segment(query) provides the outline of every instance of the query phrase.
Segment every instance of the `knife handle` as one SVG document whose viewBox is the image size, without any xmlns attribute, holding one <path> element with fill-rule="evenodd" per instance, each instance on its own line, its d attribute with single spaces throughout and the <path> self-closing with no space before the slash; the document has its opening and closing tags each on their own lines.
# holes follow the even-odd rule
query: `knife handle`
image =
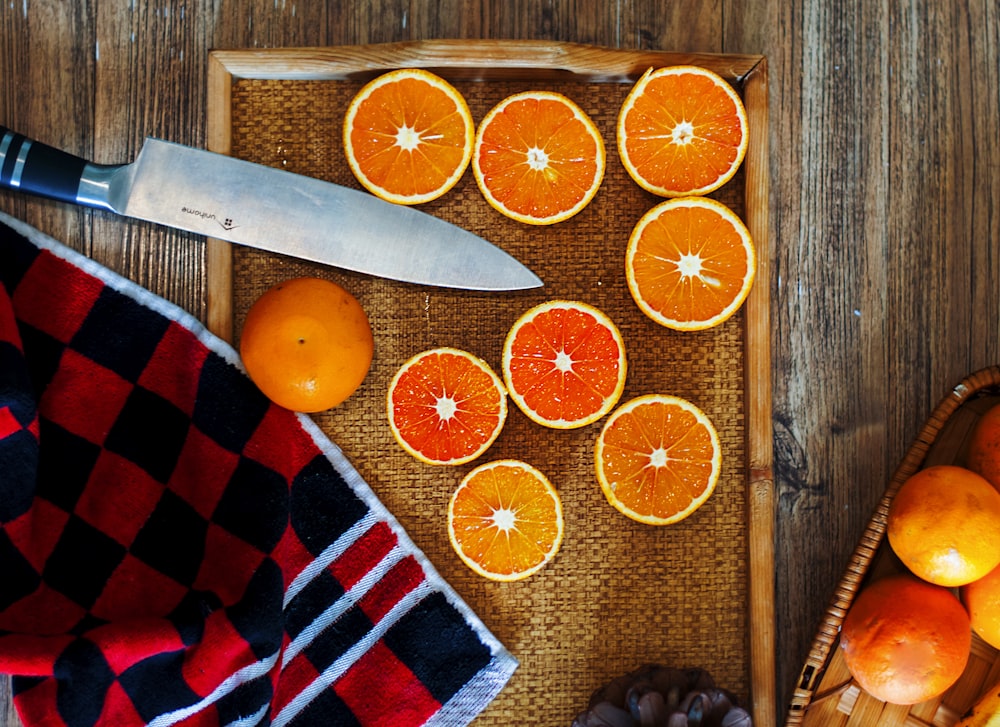
<svg viewBox="0 0 1000 727">
<path fill-rule="evenodd" d="M 84 193 L 88 186 L 87 177 L 101 176 L 101 171 L 117 168 L 91 164 L 84 159 L 34 140 L 0 125 L 0 186 L 66 202 L 95 207 L 108 207 L 101 192 L 96 195 Z"/>
</svg>

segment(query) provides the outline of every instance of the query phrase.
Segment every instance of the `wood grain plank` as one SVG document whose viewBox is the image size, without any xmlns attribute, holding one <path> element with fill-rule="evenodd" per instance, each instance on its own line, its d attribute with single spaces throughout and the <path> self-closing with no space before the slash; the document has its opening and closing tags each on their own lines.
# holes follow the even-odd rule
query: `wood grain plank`
<svg viewBox="0 0 1000 727">
<path fill-rule="evenodd" d="M 886 292 L 893 308 L 910 312 L 909 319 L 891 321 L 888 333 L 899 345 L 892 350 L 891 368 L 918 368 L 919 376 L 896 384 L 910 387 L 910 394 L 893 413 L 892 426 L 901 436 L 908 434 L 945 388 L 967 372 L 997 359 L 997 213 L 1000 190 L 1000 156 L 993 141 L 1000 138 L 998 122 L 997 65 L 998 10 L 995 3 L 979 2 L 900 9 L 891 17 L 899 42 L 889 60 L 894 72 L 890 82 L 892 147 L 889 157 L 891 178 L 909 180 L 905 186 L 893 189 L 887 205 L 888 225 L 899 242 L 890 247 L 890 266 L 901 273 Z M 941 291 L 946 298 L 936 296 L 931 305 L 926 291 Z"/>
<path fill-rule="evenodd" d="M 5 80 L 1 123 L 19 132 L 85 157 L 92 152 L 93 82 L 95 43 L 95 19 L 88 4 L 44 2 L 11 5 L 0 13 Z M 82 251 L 90 250 L 89 213 L 54 202 L 5 193 L 2 199 L 2 209 Z"/>
<path fill-rule="evenodd" d="M 775 49 L 789 63 L 776 113 L 775 139 L 789 140 L 775 145 L 780 173 L 775 180 L 776 236 L 783 241 L 776 254 L 777 306 L 775 336 L 775 473 L 779 493 L 778 562 L 790 564 L 777 572 L 777 598 L 778 622 L 787 625 L 779 654 L 779 683 L 789 685 L 837 579 L 833 575 L 842 569 L 892 467 L 887 449 L 884 416 L 889 394 L 879 382 L 886 369 L 886 342 L 880 329 L 887 312 L 882 295 L 887 277 L 881 204 L 887 181 L 882 161 L 886 143 L 885 105 L 887 22 L 876 5 L 859 12 L 804 2 L 802 7 L 782 12 L 778 31 L 786 41 Z"/>
<path fill-rule="evenodd" d="M 619 25 L 620 45 L 627 48 L 644 48 L 686 52 L 720 53 L 727 51 L 724 47 L 724 18 L 729 3 L 719 0 L 711 0 L 704 2 L 697 0 L 685 0 L 667 3 L 657 3 L 633 1 L 622 3 L 621 20 Z M 754 52 L 736 47 L 730 52 Z"/>
<path fill-rule="evenodd" d="M 794 685 L 793 667 L 805 657 L 811 626 L 831 595 L 836 576 L 847 564 L 846 549 L 856 540 L 903 452 L 931 408 L 960 377 L 997 359 L 996 256 L 982 245 L 997 243 L 997 175 L 984 172 L 997 166 L 996 85 L 996 7 L 992 3 L 910 4 L 835 15 L 812 3 L 783 10 L 781 31 L 788 42 L 776 46 L 778 61 L 788 61 L 790 71 L 772 106 L 779 124 L 776 137 L 795 141 L 777 148 L 783 173 L 775 176 L 777 235 L 786 242 L 778 268 L 775 370 L 782 372 L 775 384 L 776 470 L 780 491 L 778 564 L 778 593 L 796 594 L 791 600 L 779 599 L 778 622 L 789 626 L 779 646 L 779 680 L 786 690 Z"/>
</svg>

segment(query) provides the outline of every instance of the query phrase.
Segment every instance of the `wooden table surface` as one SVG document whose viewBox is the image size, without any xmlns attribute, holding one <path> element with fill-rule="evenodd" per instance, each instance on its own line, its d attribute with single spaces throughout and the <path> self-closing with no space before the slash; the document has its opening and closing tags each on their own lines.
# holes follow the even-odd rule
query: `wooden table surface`
<svg viewBox="0 0 1000 727">
<path fill-rule="evenodd" d="M 481 38 L 573 41 L 620 48 L 764 54 L 768 57 L 770 85 L 770 278 L 771 294 L 776 552 L 777 714 L 781 717 L 834 585 L 890 475 L 933 406 L 965 374 L 1000 360 L 1000 10 L 995 0 L 830 3 L 825 0 L 662 0 L 442 0 L 436 3 L 377 0 L 322 3 L 290 0 L 115 2 L 17 1 L 0 6 L 0 124 L 95 160 L 109 163 L 131 160 L 147 134 L 202 147 L 206 145 L 206 68 L 211 49 L 339 45 L 436 38 Z M 202 238 L 0 191 L 0 207 L 205 319 L 206 312 L 205 242 Z M 6 681 L 0 691 L 0 725 L 17 725 Z"/>
</svg>

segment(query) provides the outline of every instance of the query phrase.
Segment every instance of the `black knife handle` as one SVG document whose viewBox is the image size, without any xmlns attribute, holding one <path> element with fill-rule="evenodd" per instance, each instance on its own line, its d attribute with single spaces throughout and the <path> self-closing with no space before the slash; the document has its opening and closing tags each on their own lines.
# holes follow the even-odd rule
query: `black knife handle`
<svg viewBox="0 0 1000 727">
<path fill-rule="evenodd" d="M 74 155 L 39 142 L 0 126 L 0 186 L 71 203 L 77 203 L 81 179 L 88 162 Z"/>
</svg>

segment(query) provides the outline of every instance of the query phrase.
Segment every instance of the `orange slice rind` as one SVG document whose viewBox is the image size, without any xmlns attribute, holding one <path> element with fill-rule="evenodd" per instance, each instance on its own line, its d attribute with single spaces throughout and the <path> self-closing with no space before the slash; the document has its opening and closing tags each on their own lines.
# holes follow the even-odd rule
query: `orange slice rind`
<svg viewBox="0 0 1000 727">
<path fill-rule="evenodd" d="M 756 252 L 749 232 L 739 217 L 723 204 L 709 198 L 687 197 L 666 200 L 645 213 L 631 233 L 626 252 L 626 277 L 629 290 L 636 303 L 649 318 L 668 328 L 687 331 L 702 330 L 721 324 L 739 310 L 751 290 L 756 274 Z"/>
<path fill-rule="evenodd" d="M 619 154 L 624 167 L 636 183 L 651 193 L 668 197 L 706 194 L 719 188 L 733 177 L 744 159 L 749 142 L 747 113 L 741 98 L 725 79 L 713 72 L 697 66 L 672 66 L 647 70 L 629 92 L 619 112 L 616 137 Z"/>
<path fill-rule="evenodd" d="M 477 128 L 472 163 L 475 178 L 481 192 L 489 204 L 506 216 L 525 224 L 546 225 L 567 220 L 587 206 L 596 194 L 603 179 L 606 163 L 605 146 L 600 133 L 590 117 L 574 102 L 562 94 L 546 91 L 533 91 L 513 95 L 501 101 L 488 112 Z"/>
<path fill-rule="evenodd" d="M 595 445 L 595 470 L 602 490 L 611 505 L 629 518 L 649 525 L 668 525 L 685 519 L 701 507 L 714 491 L 721 472 L 721 447 L 717 432 L 709 417 L 697 406 L 680 397 L 652 394 L 633 399 L 619 407 L 606 421 Z"/>
<path fill-rule="evenodd" d="M 423 69 L 411 68 L 392 71 L 370 81 L 353 98 L 345 115 L 343 130 L 343 141 L 348 164 L 361 185 L 380 198 L 399 204 L 410 205 L 428 202 L 443 195 L 459 181 L 471 161 L 475 129 L 471 113 L 463 96 L 447 81 Z"/>
<path fill-rule="evenodd" d="M 444 347 L 424 351 L 412 357 L 399 368 L 391 381 L 387 394 L 387 413 L 391 430 L 398 444 L 411 455 L 428 464 L 455 465 L 472 461 L 485 452 L 500 434 L 507 416 L 507 398 L 502 381 L 484 361 L 470 353 L 459 349 Z"/>
<path fill-rule="evenodd" d="M 543 426 L 559 429 L 580 428 L 596 421 L 612 410 L 622 393 L 627 375 L 627 363 L 623 338 L 618 329 L 609 317 L 599 309 L 579 301 L 551 300 L 529 309 L 514 322 L 505 339 L 502 358 L 502 373 L 510 397 L 526 416 Z"/>
<path fill-rule="evenodd" d="M 528 464 L 515 460 L 501 460 L 481 465 L 468 473 L 450 499 L 448 510 L 448 531 L 450 543 L 461 560 L 475 572 L 486 578 L 497 581 L 514 581 L 524 579 L 542 569 L 556 554 L 562 541 L 564 528 L 561 502 L 557 491 L 540 471 Z"/>
</svg>

